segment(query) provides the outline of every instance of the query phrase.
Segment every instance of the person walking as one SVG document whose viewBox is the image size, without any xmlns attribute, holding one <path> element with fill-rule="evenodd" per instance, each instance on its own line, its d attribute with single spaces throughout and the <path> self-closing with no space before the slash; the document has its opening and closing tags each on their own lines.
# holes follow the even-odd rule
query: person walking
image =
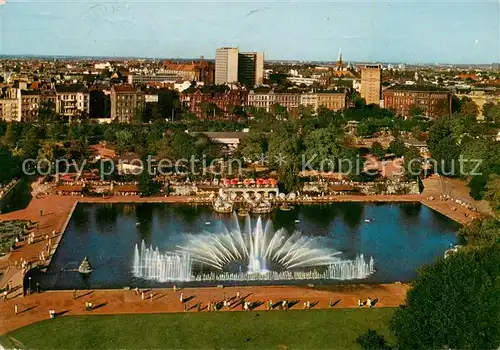
<svg viewBox="0 0 500 350">
<path fill-rule="evenodd" d="M 150 293 L 150 300 L 152 303 L 153 299 L 153 293 Z"/>
<path fill-rule="evenodd" d="M 15 315 L 19 314 L 18 313 L 18 306 L 16 303 L 14 307 Z"/>
<path fill-rule="evenodd" d="M 73 299 L 77 299 L 77 291 L 75 288 L 73 294 Z"/>
<path fill-rule="evenodd" d="M 176 292 L 177 289 L 175 283 L 173 286 L 173 292 Z"/>
<path fill-rule="evenodd" d="M 43 216 L 43 210 L 40 210 L 40 216 Z"/>
<path fill-rule="evenodd" d="M 144 299 L 144 292 L 141 292 L 141 297 L 143 301 Z"/>
<path fill-rule="evenodd" d="M 180 297 L 180 301 L 181 303 L 184 302 L 183 293 L 181 293 Z"/>
</svg>

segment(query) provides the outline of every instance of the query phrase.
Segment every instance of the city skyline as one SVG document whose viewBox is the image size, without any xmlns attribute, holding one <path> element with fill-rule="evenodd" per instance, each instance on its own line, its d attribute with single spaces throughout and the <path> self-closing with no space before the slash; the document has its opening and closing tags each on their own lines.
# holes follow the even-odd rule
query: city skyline
<svg viewBox="0 0 500 350">
<path fill-rule="evenodd" d="M 418 3 L 398 1 L 389 2 L 319 3 L 262 2 L 254 3 L 228 1 L 208 2 L 136 2 L 116 1 L 112 3 L 79 0 L 73 3 L 32 1 L 28 2 L 10 0 L 0 7 L 2 26 L 0 53 L 6 55 L 35 55 L 125 57 L 152 57 L 191 58 L 203 56 L 213 60 L 217 47 L 237 47 L 245 51 L 264 51 L 268 60 L 335 61 L 340 46 L 345 60 L 363 62 L 440 63 L 458 64 L 488 64 L 499 62 L 499 2 L 437 2 L 423 1 Z"/>
</svg>

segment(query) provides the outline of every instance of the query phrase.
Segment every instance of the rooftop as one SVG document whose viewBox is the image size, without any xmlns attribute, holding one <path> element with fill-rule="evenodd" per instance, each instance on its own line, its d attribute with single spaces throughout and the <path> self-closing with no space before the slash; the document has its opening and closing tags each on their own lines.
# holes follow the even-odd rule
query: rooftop
<svg viewBox="0 0 500 350">
<path fill-rule="evenodd" d="M 212 139 L 231 138 L 235 138 L 240 139 L 248 137 L 249 134 L 246 132 L 193 132 L 189 134 L 194 135 L 203 134 Z"/>
<path fill-rule="evenodd" d="M 116 92 L 135 92 L 136 90 L 132 85 L 126 84 L 122 84 L 124 85 L 115 85 L 111 88 Z"/>
<path fill-rule="evenodd" d="M 394 85 L 396 86 L 392 86 L 385 90 L 386 91 L 409 91 L 428 92 L 449 92 L 449 90 L 444 88 L 440 88 L 435 86 L 423 85 Z"/>
<path fill-rule="evenodd" d="M 85 92 L 87 91 L 86 87 L 82 84 L 73 84 L 69 85 L 62 85 L 56 86 L 56 91 L 59 93 L 70 93 Z"/>
<path fill-rule="evenodd" d="M 39 95 L 39 91 L 37 90 L 21 90 L 21 95 Z"/>
</svg>

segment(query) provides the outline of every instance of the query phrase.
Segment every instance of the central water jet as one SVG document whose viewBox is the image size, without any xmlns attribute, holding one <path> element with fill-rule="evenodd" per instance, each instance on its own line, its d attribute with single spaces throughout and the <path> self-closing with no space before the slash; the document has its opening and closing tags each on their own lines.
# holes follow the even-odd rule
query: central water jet
<svg viewBox="0 0 500 350">
<path fill-rule="evenodd" d="M 220 232 L 216 233 L 204 232 L 203 234 L 189 235 L 186 244 L 179 246 L 179 250 L 189 254 L 193 260 L 221 271 L 227 270 L 232 262 L 237 262 L 246 267 L 246 273 L 267 273 L 270 265 L 282 270 L 328 266 L 339 261 L 338 256 L 340 252 L 318 247 L 316 238 L 304 236 L 298 231 L 290 235 L 283 229 L 274 231 L 270 219 L 264 224 L 260 216 L 253 227 L 249 215 L 245 219 L 245 223 L 243 231 L 240 227 L 236 214 L 234 214 L 234 228 L 230 230 L 220 222 Z"/>
</svg>

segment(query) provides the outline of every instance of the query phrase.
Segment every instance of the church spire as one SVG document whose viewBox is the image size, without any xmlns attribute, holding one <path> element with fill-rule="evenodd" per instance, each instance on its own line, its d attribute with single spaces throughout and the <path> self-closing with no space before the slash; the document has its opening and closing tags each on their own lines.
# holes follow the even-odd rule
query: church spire
<svg viewBox="0 0 500 350">
<path fill-rule="evenodd" d="M 339 50 L 339 57 L 337 63 L 337 69 L 338 71 L 342 71 L 344 67 L 344 64 L 342 60 L 342 52 L 340 47 Z"/>
</svg>

